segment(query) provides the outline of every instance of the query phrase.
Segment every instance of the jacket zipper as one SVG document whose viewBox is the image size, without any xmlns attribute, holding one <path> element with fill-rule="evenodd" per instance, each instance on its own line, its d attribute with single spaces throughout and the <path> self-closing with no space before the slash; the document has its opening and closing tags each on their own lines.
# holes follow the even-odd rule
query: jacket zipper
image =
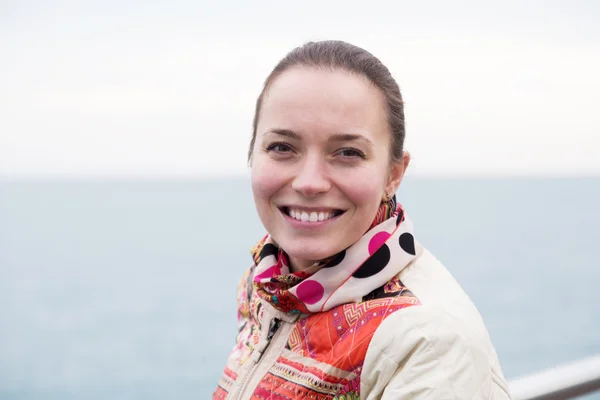
<svg viewBox="0 0 600 400">
<path fill-rule="evenodd" d="M 266 340 L 263 345 L 259 348 L 255 348 L 251 356 L 253 361 L 253 365 L 244 378 L 243 383 L 236 397 L 236 400 L 240 400 L 244 394 L 247 386 L 255 371 L 259 364 L 259 362 L 263 355 L 266 351 L 270 344 L 272 339 L 278 330 L 281 324 L 280 320 L 274 317 L 270 322 L 269 329 L 267 335 Z"/>
<path fill-rule="evenodd" d="M 271 340 L 279 328 L 281 321 L 277 318 L 273 318 L 270 323 L 269 330 L 267 337 L 267 343 L 270 343 Z"/>
</svg>

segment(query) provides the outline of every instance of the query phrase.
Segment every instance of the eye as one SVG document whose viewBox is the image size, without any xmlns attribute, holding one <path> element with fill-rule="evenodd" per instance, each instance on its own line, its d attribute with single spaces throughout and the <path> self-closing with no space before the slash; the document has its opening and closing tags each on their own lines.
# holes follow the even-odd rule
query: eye
<svg viewBox="0 0 600 400">
<path fill-rule="evenodd" d="M 364 159 L 365 157 L 365 153 L 360 150 L 352 147 L 348 147 L 348 148 L 341 149 L 338 153 L 340 155 L 345 158 L 360 158 Z"/>
<path fill-rule="evenodd" d="M 273 151 L 277 153 L 288 153 L 292 151 L 293 150 L 291 146 L 286 143 L 282 142 L 273 142 L 265 147 L 265 151 L 269 152 Z"/>
</svg>

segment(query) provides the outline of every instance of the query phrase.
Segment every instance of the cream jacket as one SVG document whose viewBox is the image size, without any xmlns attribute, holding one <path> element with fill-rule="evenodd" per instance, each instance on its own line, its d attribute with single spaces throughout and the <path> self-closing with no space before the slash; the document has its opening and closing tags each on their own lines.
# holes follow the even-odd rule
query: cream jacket
<svg viewBox="0 0 600 400">
<path fill-rule="evenodd" d="M 401 309 L 388 316 L 377 328 L 369 344 L 360 376 L 360 400 L 436 399 L 469 400 L 501 400 L 510 399 L 508 388 L 486 328 L 478 311 L 465 293 L 441 263 L 416 242 L 416 258 L 400 272 L 400 280 L 419 300 L 421 305 Z M 228 388 L 227 393 L 220 395 L 216 392 L 214 398 L 224 398 L 237 400 L 263 397 L 252 397 L 259 382 L 280 356 L 289 353 L 285 347 L 293 327 L 300 316 L 282 313 L 264 302 L 260 325 L 269 327 L 274 320 L 279 320 L 273 334 L 267 329 L 261 332 L 261 337 L 249 360 L 236 371 L 236 379 L 222 378 L 220 385 Z"/>
<path fill-rule="evenodd" d="M 361 399 L 369 400 L 424 399 L 499 400 L 510 399 L 509 390 L 487 331 L 479 313 L 464 291 L 439 261 L 421 246 L 417 244 L 417 258 L 400 273 L 400 279 L 420 300 L 422 306 L 400 310 L 383 321 L 370 343 L 361 377 Z"/>
</svg>

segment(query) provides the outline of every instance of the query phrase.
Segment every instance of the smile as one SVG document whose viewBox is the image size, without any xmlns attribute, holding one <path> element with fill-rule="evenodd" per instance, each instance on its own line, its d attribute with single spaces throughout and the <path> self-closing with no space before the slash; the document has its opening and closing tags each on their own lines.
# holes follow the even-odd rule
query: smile
<svg viewBox="0 0 600 400">
<path fill-rule="evenodd" d="M 294 219 L 298 221 L 307 222 L 319 222 L 331 219 L 337 217 L 345 212 L 341 210 L 329 209 L 306 209 L 294 207 L 282 207 L 281 210 L 283 213 Z"/>
</svg>

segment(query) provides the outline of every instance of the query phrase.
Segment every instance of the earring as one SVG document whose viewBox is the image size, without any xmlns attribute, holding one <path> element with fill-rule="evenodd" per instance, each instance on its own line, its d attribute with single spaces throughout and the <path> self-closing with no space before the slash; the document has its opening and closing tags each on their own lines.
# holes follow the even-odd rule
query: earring
<svg viewBox="0 0 600 400">
<path fill-rule="evenodd" d="M 387 191 L 384 195 L 383 200 L 385 202 L 387 202 L 391 200 L 392 196 L 393 195 L 390 195 Z"/>
</svg>

